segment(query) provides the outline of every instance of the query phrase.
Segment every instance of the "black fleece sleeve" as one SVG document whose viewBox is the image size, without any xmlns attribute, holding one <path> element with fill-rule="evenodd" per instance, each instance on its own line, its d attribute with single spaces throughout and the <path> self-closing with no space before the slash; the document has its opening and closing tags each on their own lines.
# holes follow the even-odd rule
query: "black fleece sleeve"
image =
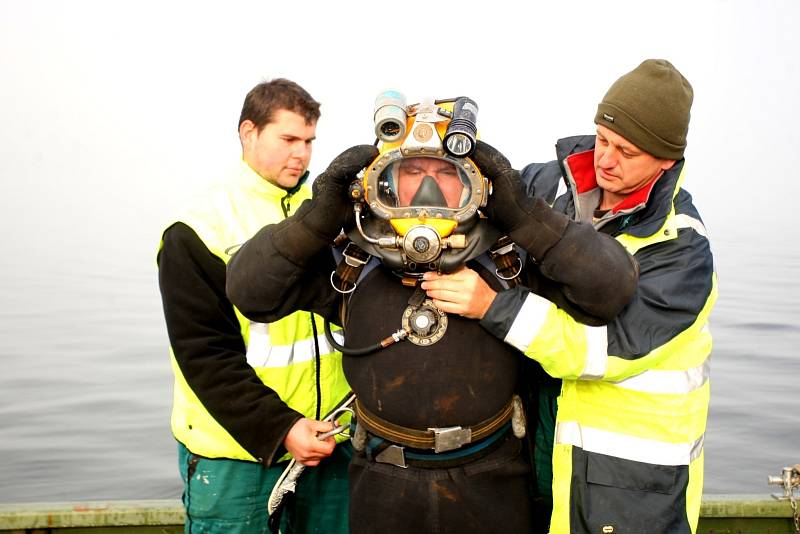
<svg viewBox="0 0 800 534">
<path fill-rule="evenodd" d="M 228 264 L 227 285 L 227 294 L 236 307 L 247 317 L 260 322 L 272 322 L 298 310 L 307 310 L 318 314 L 339 325 L 338 311 L 341 295 L 334 290 L 330 282 L 330 275 L 336 267 L 331 247 L 327 245 L 318 250 L 307 247 L 302 233 L 293 233 L 288 231 L 296 221 L 293 216 L 278 224 L 266 226 L 260 230 L 237 251 Z M 275 246 L 276 234 L 282 231 L 282 244 L 289 252 L 283 251 Z"/>
<path fill-rule="evenodd" d="M 193 230 L 183 223 L 176 223 L 166 230 L 163 236 L 163 245 L 158 255 L 159 281 L 168 334 L 177 363 L 186 382 L 211 415 L 246 450 L 260 462 L 269 465 L 284 452 L 282 443 L 291 426 L 303 416 L 288 407 L 273 390 L 262 383 L 246 360 L 246 348 L 233 307 L 225 293 L 226 266 L 223 261 L 211 253 Z"/>
</svg>

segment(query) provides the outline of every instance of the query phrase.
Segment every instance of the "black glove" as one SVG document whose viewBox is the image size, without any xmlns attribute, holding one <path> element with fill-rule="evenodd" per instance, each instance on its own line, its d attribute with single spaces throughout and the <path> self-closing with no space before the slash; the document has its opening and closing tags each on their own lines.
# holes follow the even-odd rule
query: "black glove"
<svg viewBox="0 0 800 534">
<path fill-rule="evenodd" d="M 311 200 L 306 200 L 293 216 L 279 224 L 273 235 L 274 246 L 285 257 L 296 264 L 303 265 L 337 237 L 352 208 L 352 203 L 347 196 L 349 184 L 356 178 L 357 174 L 377 157 L 378 149 L 371 145 L 356 145 L 344 151 L 332 161 L 326 170 L 315 179 L 312 188 L 313 195 Z"/>
<path fill-rule="evenodd" d="M 541 261 L 545 255 L 562 237 L 570 221 L 568 217 L 555 211 L 541 198 L 533 198 L 528 195 L 521 181 L 519 172 L 513 169 L 505 156 L 490 145 L 479 140 L 472 158 L 483 174 L 492 182 L 492 192 L 488 199 L 484 212 L 493 224 L 509 235 L 511 239 L 531 254 L 536 261 Z"/>
<path fill-rule="evenodd" d="M 541 198 L 529 196 L 522 183 L 519 172 L 511 168 L 510 163 L 502 154 L 488 144 L 478 141 L 476 151 L 472 158 L 483 174 L 492 181 L 493 190 L 487 203 L 486 216 L 538 261 L 538 270 L 544 277 L 558 284 L 542 281 L 542 286 L 536 291 L 565 309 L 574 317 L 588 324 L 605 324 L 618 314 L 629 301 L 636 289 L 638 281 L 638 266 L 632 256 L 612 236 L 597 232 L 592 225 L 571 221 L 566 215 L 556 212 Z"/>
</svg>

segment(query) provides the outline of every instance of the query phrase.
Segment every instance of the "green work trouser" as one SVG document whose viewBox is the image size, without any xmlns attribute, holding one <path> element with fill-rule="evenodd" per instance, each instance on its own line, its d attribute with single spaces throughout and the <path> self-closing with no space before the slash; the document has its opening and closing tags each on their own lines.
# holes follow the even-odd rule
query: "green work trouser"
<svg viewBox="0 0 800 534">
<path fill-rule="evenodd" d="M 183 503 L 186 511 L 185 533 L 190 534 L 235 534 L 268 533 L 267 518 L 267 501 L 274 485 L 286 466 L 286 462 L 273 467 L 266 467 L 254 462 L 224 459 L 211 459 L 195 455 L 179 442 L 178 449 L 180 473 L 184 483 Z M 284 509 L 281 525 L 281 534 L 332 533 L 346 534 L 348 530 L 348 485 L 347 470 L 352 451 L 348 443 L 336 447 L 334 454 L 315 467 L 307 467 L 299 478 L 295 494 L 287 494 L 288 500 Z"/>
<path fill-rule="evenodd" d="M 540 522 L 537 526 L 535 532 L 548 532 L 553 505 L 552 500 L 552 464 L 557 406 L 557 399 L 560 393 L 561 381 L 549 379 L 541 381 L 538 385 L 537 400 L 537 412 L 531 415 L 537 418 L 533 439 L 534 445 L 534 466 L 536 477 L 536 485 L 534 499 L 534 506 L 535 516 Z"/>
<path fill-rule="evenodd" d="M 542 496 L 552 497 L 552 457 L 554 445 L 557 407 L 557 399 L 560 394 L 561 383 L 559 382 L 545 383 L 540 386 L 538 398 L 538 422 L 534 438 L 535 446 L 534 462 L 536 471 L 537 493 Z"/>
</svg>

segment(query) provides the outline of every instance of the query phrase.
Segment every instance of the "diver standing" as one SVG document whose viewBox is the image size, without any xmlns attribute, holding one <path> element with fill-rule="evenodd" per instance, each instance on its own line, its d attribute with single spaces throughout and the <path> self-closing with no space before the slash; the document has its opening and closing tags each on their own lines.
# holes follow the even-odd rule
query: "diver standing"
<svg viewBox="0 0 800 534">
<path fill-rule="evenodd" d="M 407 105 L 401 94 L 393 92 L 379 96 L 375 117 L 379 146 L 360 145 L 344 151 L 313 184 L 313 197 L 284 222 L 263 227 L 230 261 L 226 292 L 240 311 L 255 321 L 271 321 L 300 309 L 313 311 L 344 327 L 344 337 L 334 341 L 342 349 L 345 375 L 357 397 L 354 454 L 350 468 L 350 532 L 533 532 L 536 520 L 531 503 L 531 465 L 524 447 L 525 423 L 519 396 L 524 358 L 515 348 L 489 333 L 476 319 L 446 314 L 427 297 L 421 285 L 425 272 L 457 273 L 468 266 L 496 291 L 516 285 L 532 288 L 584 323 L 603 324 L 625 306 L 635 287 L 638 271 L 630 255 L 616 241 L 551 210 L 544 201 L 529 199 L 518 180 L 498 179 L 490 195 L 490 178 L 470 158 L 475 149 L 477 104 L 467 98 Z M 490 222 L 499 209 L 514 215 L 517 224 L 508 238 Z M 596 261 L 580 271 L 567 266 L 590 252 Z M 331 247 L 344 226 L 348 241 Z M 604 272 L 619 273 L 612 283 L 602 284 Z"/>
</svg>

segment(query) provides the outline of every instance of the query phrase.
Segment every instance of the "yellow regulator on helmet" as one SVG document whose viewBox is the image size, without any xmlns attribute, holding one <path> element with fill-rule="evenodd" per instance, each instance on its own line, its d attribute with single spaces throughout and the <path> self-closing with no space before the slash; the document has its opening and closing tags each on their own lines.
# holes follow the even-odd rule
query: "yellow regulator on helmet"
<svg viewBox="0 0 800 534">
<path fill-rule="evenodd" d="M 387 90 L 376 98 L 374 119 L 379 155 L 366 169 L 362 178 L 351 187 L 351 195 L 356 203 L 356 228 L 348 234 L 350 238 L 395 270 L 420 274 L 427 270 L 451 271 L 493 244 L 486 241 L 499 236 L 489 225 L 479 223 L 479 209 L 485 206 L 488 195 L 488 181 L 469 157 L 475 148 L 477 135 L 476 121 L 478 108 L 474 101 L 466 97 L 444 100 L 427 99 L 418 104 L 406 105 L 406 98 L 399 91 Z"/>
</svg>

